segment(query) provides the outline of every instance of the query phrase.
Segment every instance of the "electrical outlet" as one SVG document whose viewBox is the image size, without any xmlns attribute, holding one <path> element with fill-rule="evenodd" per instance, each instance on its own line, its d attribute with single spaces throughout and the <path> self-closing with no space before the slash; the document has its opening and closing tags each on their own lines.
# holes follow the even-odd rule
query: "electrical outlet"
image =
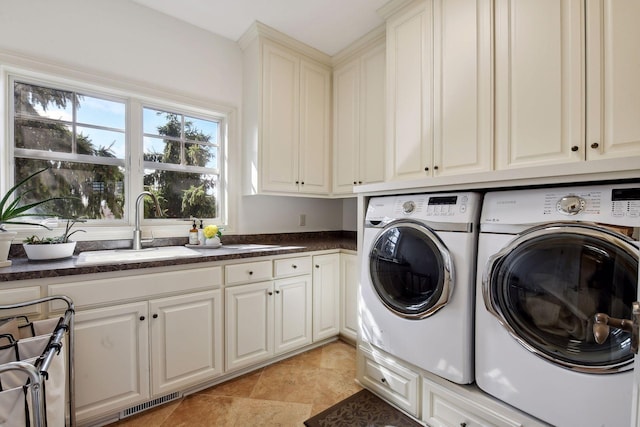
<svg viewBox="0 0 640 427">
<path fill-rule="evenodd" d="M 299 226 L 306 226 L 306 214 L 300 214 L 299 217 Z"/>
</svg>

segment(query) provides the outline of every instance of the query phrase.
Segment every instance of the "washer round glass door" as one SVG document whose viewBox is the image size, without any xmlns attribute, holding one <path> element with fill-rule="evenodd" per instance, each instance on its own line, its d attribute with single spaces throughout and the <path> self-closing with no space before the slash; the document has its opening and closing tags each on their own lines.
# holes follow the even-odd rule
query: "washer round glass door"
<svg viewBox="0 0 640 427">
<path fill-rule="evenodd" d="M 429 316 L 446 305 L 452 292 L 453 280 L 453 273 L 450 253 L 439 237 L 429 228 L 417 222 L 405 221 L 391 222 L 384 227 L 373 243 L 369 256 L 369 272 L 373 287 L 383 304 L 397 315 L 410 319 L 421 319 Z"/>
<path fill-rule="evenodd" d="M 577 371 L 593 373 L 609 373 L 632 369 L 633 354 L 630 350 L 631 338 L 628 332 L 613 328 L 604 344 L 595 343 L 593 328 L 595 314 L 600 312 L 616 318 L 632 319 L 632 302 L 637 299 L 638 258 L 637 251 L 630 239 L 600 227 L 574 224 L 551 224 L 532 229 L 520 235 L 498 253 L 489 259 L 483 279 L 483 294 L 485 306 L 525 348 L 554 363 Z"/>
</svg>

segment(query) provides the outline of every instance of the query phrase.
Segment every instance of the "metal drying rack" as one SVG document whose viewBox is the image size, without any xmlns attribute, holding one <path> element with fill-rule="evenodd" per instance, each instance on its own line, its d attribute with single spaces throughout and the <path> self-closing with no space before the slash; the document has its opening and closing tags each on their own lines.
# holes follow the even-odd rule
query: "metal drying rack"
<svg viewBox="0 0 640 427">
<path fill-rule="evenodd" d="M 67 307 L 64 313 L 59 319 L 56 327 L 50 333 L 50 338 L 43 352 L 33 360 L 18 360 L 0 364 L 0 374 L 12 372 L 28 379 L 22 387 L 24 391 L 25 407 L 29 408 L 26 412 L 27 423 L 35 427 L 44 427 L 50 425 L 60 425 L 61 422 L 71 427 L 75 427 L 74 352 L 74 306 L 72 300 L 65 296 L 56 295 L 24 302 L 7 305 L 0 305 L 0 318 L 4 310 L 13 310 L 59 300 L 64 302 Z M 58 360 L 55 366 L 60 366 L 67 371 L 62 375 L 68 401 L 68 408 L 63 409 L 63 413 L 68 409 L 68 414 L 62 414 L 62 420 L 47 420 L 46 402 L 47 396 L 45 392 L 46 384 L 51 374 L 52 362 L 58 357 L 62 357 L 66 353 L 66 368 L 63 361 Z M 61 353 L 65 336 L 66 336 L 68 349 Z M 17 316 L 8 316 L 4 320 L 15 318 L 27 318 L 18 314 Z"/>
</svg>

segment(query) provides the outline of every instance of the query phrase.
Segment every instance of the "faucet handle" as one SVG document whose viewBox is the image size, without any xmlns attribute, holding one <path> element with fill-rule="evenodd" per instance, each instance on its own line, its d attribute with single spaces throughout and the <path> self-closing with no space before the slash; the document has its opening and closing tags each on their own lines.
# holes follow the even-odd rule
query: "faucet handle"
<svg viewBox="0 0 640 427">
<path fill-rule="evenodd" d="M 142 239 L 141 238 L 141 243 L 152 243 L 154 240 L 153 231 L 151 230 L 149 230 L 150 238 Z"/>
</svg>

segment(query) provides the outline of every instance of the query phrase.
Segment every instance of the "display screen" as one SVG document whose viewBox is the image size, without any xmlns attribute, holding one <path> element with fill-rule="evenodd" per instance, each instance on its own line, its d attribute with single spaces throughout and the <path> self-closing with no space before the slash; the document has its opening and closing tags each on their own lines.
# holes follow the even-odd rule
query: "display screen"
<svg viewBox="0 0 640 427">
<path fill-rule="evenodd" d="M 428 203 L 428 205 L 455 205 L 457 202 L 457 196 L 443 196 L 441 197 L 430 197 Z"/>
<path fill-rule="evenodd" d="M 612 189 L 612 201 L 621 201 L 636 200 L 640 200 L 640 188 L 630 188 L 626 189 Z"/>
</svg>

